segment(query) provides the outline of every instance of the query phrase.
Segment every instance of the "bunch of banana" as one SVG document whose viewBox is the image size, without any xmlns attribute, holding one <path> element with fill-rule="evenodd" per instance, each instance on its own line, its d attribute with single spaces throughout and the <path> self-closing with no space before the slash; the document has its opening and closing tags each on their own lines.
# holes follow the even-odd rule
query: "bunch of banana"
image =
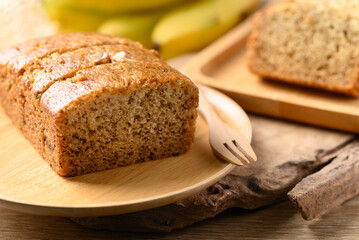
<svg viewBox="0 0 359 240">
<path fill-rule="evenodd" d="M 216 39 L 232 27 L 247 13 L 255 8 L 259 2 L 258 0 L 202 0 L 191 5 L 177 9 L 163 16 L 156 25 L 152 34 L 152 40 L 163 58 L 167 59 L 183 53 L 195 51 L 200 49 Z"/>
<path fill-rule="evenodd" d="M 60 31 L 64 32 L 73 31 L 98 31 L 104 33 L 117 35 L 129 38 L 133 40 L 141 42 L 145 47 L 151 48 L 155 47 L 165 59 L 181 54 L 198 50 L 202 48 L 217 38 L 236 24 L 241 19 L 243 15 L 252 11 L 257 7 L 261 0 L 151 0 L 76 0 L 43 0 L 43 6 L 52 20 L 57 20 L 60 24 Z"/>
<path fill-rule="evenodd" d="M 153 25 L 149 26 L 144 19 L 148 19 L 150 21 L 153 19 L 157 19 L 168 11 L 190 0 L 107 0 L 42 0 L 43 7 L 48 14 L 51 20 L 61 23 L 60 24 L 59 32 L 87 31 L 97 31 L 100 26 L 107 20 L 115 20 L 112 18 L 117 18 L 118 23 L 120 18 L 124 25 L 128 24 L 130 28 L 135 27 L 132 32 L 136 31 L 138 25 L 144 25 L 148 28 L 153 28 Z M 139 26 L 138 31 L 142 31 L 145 26 Z M 138 24 L 133 23 L 138 22 Z"/>
</svg>

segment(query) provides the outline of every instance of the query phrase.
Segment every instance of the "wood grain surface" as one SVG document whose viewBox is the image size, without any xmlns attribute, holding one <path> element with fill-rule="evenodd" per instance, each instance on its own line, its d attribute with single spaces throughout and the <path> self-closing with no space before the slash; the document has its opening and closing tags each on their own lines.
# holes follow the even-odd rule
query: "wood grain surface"
<svg viewBox="0 0 359 240">
<path fill-rule="evenodd" d="M 251 28 L 251 19 L 248 19 L 214 43 L 198 54 L 183 67 L 184 72 L 196 81 L 211 87 L 222 90 L 233 98 L 246 110 L 253 112 L 272 116 L 346 131 L 359 133 L 359 99 L 341 95 L 336 93 L 327 92 L 274 81 L 265 80 L 249 71 L 246 62 L 246 40 Z"/>
<path fill-rule="evenodd" d="M 337 148 L 339 150 L 327 152 L 324 156 L 317 157 L 330 163 L 318 171 L 312 174 L 297 184 L 288 194 L 288 198 L 291 200 L 301 213 L 304 219 L 311 220 L 321 216 L 350 199 L 359 194 L 359 138 L 355 138 L 343 145 Z"/>
<path fill-rule="evenodd" d="M 265 208 L 255 211 L 245 211 L 238 209 L 231 209 L 212 219 L 201 222 L 184 229 L 170 233 L 136 233 L 116 232 L 88 229 L 76 224 L 67 218 L 59 217 L 51 217 L 37 216 L 18 213 L 10 210 L 0 209 L 0 239 L 4 240 L 21 239 L 25 240 L 30 239 L 44 240 L 51 239 L 55 240 L 72 239 L 84 240 L 107 239 L 245 239 L 249 240 L 256 239 L 292 239 L 299 240 L 318 239 L 335 240 L 339 239 L 344 240 L 357 240 L 359 235 L 359 198 L 357 197 L 334 210 L 324 217 L 320 219 L 312 221 L 305 221 L 288 200 L 269 208 Z"/>
</svg>

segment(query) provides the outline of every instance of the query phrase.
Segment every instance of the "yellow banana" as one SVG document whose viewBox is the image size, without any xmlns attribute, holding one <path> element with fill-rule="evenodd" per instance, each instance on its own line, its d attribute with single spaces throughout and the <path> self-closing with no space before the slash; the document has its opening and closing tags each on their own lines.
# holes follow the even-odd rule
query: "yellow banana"
<svg viewBox="0 0 359 240">
<path fill-rule="evenodd" d="M 114 13 L 109 13 L 97 11 L 90 11 L 73 7 L 68 5 L 62 5 L 59 1 L 55 0 L 43 0 L 42 5 L 51 20 L 59 23 L 59 31 L 62 32 L 85 31 L 96 31 L 102 22 L 116 15 L 112 14 Z"/>
<path fill-rule="evenodd" d="M 153 46 L 151 39 L 151 33 L 155 24 L 161 16 L 162 16 L 166 13 L 162 11 L 158 12 L 143 14 L 133 14 L 114 18 L 110 19 L 105 22 L 99 27 L 98 32 L 126 37 L 132 40 L 141 42 L 145 46 L 143 47 L 152 48 Z"/>
<path fill-rule="evenodd" d="M 163 58 L 167 59 L 183 53 L 199 50 L 217 38 L 236 24 L 241 17 L 242 16 L 255 8 L 259 4 L 260 0 L 203 0 L 190 5 L 174 10 L 161 18 L 155 26 L 152 35 L 152 40 Z"/>
<path fill-rule="evenodd" d="M 170 6 L 182 2 L 189 0 L 50 0 L 51 4 L 69 6 L 73 8 L 86 10 L 93 11 L 101 11 L 105 12 L 114 13 L 134 12 L 141 11 Z"/>
</svg>

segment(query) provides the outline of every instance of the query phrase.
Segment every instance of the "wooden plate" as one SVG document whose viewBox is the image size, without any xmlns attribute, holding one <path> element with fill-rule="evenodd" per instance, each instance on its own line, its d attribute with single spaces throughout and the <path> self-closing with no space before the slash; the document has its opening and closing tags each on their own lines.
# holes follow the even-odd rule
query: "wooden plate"
<svg viewBox="0 0 359 240">
<path fill-rule="evenodd" d="M 194 80 L 211 87 L 221 90 L 234 99 L 246 110 L 266 115 L 293 120 L 325 127 L 359 133 L 359 100 L 338 94 L 288 84 L 265 80 L 255 75 L 248 70 L 245 59 L 246 53 L 246 41 L 251 28 L 251 19 L 248 20 L 234 29 L 186 63 L 182 70 Z"/>
<path fill-rule="evenodd" d="M 203 119 L 198 117 L 196 135 L 193 147 L 190 152 L 182 156 L 159 160 L 71 178 L 60 177 L 53 171 L 15 127 L 0 108 L 0 205 L 15 210 L 34 214 L 76 217 L 112 215 L 137 211 L 165 205 L 189 196 L 211 185 L 227 174 L 234 166 L 220 161 L 213 156 L 209 143 L 207 126 Z M 252 133 L 250 123 L 247 116 L 241 108 L 229 98 L 214 90 L 206 89 L 205 94 L 215 106 L 223 108 L 222 115 L 230 124 L 238 129 L 250 140 Z"/>
</svg>

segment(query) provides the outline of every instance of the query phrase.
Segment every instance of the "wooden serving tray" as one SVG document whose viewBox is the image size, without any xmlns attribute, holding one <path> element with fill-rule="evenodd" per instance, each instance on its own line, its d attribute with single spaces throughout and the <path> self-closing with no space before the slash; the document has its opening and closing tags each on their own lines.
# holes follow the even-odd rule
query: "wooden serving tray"
<svg viewBox="0 0 359 240">
<path fill-rule="evenodd" d="M 0 107 L 0 206 L 20 211 L 34 214 L 76 217 L 113 215 L 143 210 L 168 204 L 197 193 L 213 184 L 226 175 L 233 169 L 233 165 L 220 161 L 214 157 L 209 142 L 207 125 L 203 119 L 199 117 L 197 121 L 195 140 L 192 149 L 184 155 L 167 159 L 152 161 L 76 177 L 67 178 L 58 176 L 41 157 L 10 121 Z M 248 117 L 244 112 L 234 101 L 217 91 L 210 89 L 205 89 L 205 94 L 215 107 L 227 106 L 222 109 L 221 115 L 229 124 L 238 129 L 250 140 L 252 135 L 252 130 Z"/>
<path fill-rule="evenodd" d="M 181 69 L 194 80 L 222 91 L 237 101 L 244 109 L 252 112 L 301 122 L 335 129 L 359 133 L 359 99 L 357 99 L 337 94 L 288 84 L 265 80 L 250 72 L 246 64 L 246 41 L 250 31 L 251 25 L 251 18 L 244 22 L 194 57 Z"/>
</svg>

